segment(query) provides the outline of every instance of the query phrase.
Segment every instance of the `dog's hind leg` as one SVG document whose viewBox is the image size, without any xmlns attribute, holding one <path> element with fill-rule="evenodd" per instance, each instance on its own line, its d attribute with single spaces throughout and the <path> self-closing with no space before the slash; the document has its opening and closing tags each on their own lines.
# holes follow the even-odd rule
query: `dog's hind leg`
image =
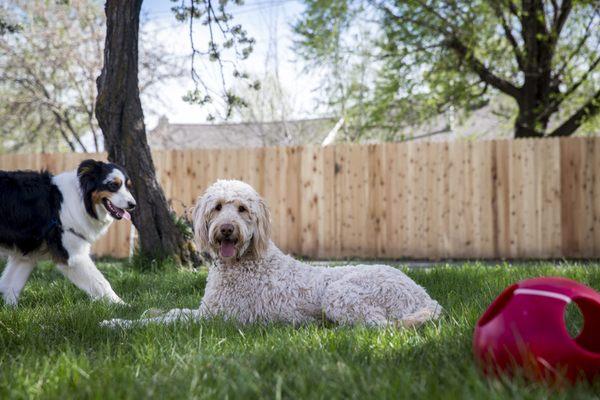
<svg viewBox="0 0 600 400">
<path fill-rule="evenodd" d="M 0 279 L 0 290 L 7 305 L 16 306 L 21 292 L 31 273 L 35 266 L 35 261 L 27 258 L 21 258 L 10 256 L 8 259 L 6 267 L 4 270 Z"/>
<path fill-rule="evenodd" d="M 114 303 L 125 304 L 117 294 L 113 290 L 110 284 L 97 268 L 91 258 L 87 255 L 77 255 L 69 258 L 67 265 L 63 264 L 57 264 L 57 269 L 79 288 L 85 292 L 94 299 L 102 299 Z"/>
<path fill-rule="evenodd" d="M 417 327 L 423 324 L 428 321 L 438 319 L 441 314 L 441 308 L 439 305 L 435 306 L 432 305 L 431 307 L 425 308 L 410 314 L 404 316 L 399 320 L 397 322 L 397 326 L 406 328 L 411 327 Z"/>
<path fill-rule="evenodd" d="M 389 319 L 388 319 L 384 308 L 372 301 L 371 296 L 365 296 L 363 287 L 348 281 L 338 281 L 330 284 L 325 291 L 323 295 L 322 304 L 323 310 L 327 319 L 337 324 L 358 325 L 363 325 L 377 327 L 383 327 L 391 324 Z"/>
</svg>

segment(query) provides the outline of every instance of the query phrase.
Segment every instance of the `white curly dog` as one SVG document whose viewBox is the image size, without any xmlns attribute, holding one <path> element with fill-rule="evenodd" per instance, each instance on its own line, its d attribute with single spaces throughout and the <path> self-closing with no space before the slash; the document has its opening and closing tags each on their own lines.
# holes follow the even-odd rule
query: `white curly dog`
<svg viewBox="0 0 600 400">
<path fill-rule="evenodd" d="M 340 324 L 361 324 L 369 326 L 415 326 L 440 315 L 441 307 L 424 289 L 399 270 L 385 265 L 361 265 L 338 267 L 324 267 L 310 266 L 282 253 L 270 239 L 270 222 L 268 209 L 264 201 L 250 185 L 237 180 L 219 180 L 207 189 L 196 205 L 193 215 L 195 238 L 201 249 L 210 253 L 214 261 L 210 267 L 204 296 L 198 309 L 174 309 L 160 316 L 132 321 L 116 319 L 102 322 L 104 326 L 121 327 L 151 323 L 169 323 L 183 319 L 198 319 L 216 316 L 245 323 L 262 323 L 277 322 L 300 324 L 326 320 Z"/>
</svg>

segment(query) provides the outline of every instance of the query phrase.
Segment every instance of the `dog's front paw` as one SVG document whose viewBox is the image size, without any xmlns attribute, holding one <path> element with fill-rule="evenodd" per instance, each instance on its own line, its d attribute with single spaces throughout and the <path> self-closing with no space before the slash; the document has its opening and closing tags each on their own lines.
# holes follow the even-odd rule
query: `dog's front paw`
<svg viewBox="0 0 600 400">
<path fill-rule="evenodd" d="M 122 300 L 118 301 L 120 302 L 116 302 L 112 303 L 118 306 L 125 307 L 130 307 L 131 305 L 129 303 L 125 302 Z"/>
<path fill-rule="evenodd" d="M 4 303 L 7 307 L 14 308 L 16 308 L 18 304 L 18 298 L 11 293 L 6 293 L 2 295 L 4 302 Z"/>
<path fill-rule="evenodd" d="M 122 306 L 128 307 L 129 305 L 129 304 L 122 300 L 119 296 L 115 295 L 114 297 L 111 297 L 107 299 L 110 303 Z"/>
<path fill-rule="evenodd" d="M 108 304 L 122 306 L 127 307 L 130 305 L 124 301 L 117 295 L 113 293 L 111 295 L 110 293 L 102 296 L 98 296 L 93 298 L 94 301 L 104 302 Z"/>
</svg>

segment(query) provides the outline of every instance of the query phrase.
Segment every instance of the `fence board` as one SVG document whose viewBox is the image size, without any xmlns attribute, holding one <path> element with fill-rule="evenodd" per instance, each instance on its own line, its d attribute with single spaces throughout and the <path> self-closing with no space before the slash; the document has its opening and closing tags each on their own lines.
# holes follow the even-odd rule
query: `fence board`
<svg viewBox="0 0 600 400">
<path fill-rule="evenodd" d="M 487 141 L 474 144 L 472 152 L 473 164 L 472 162 L 473 184 L 473 232 L 473 251 L 479 258 L 489 258 L 494 257 L 495 253 L 494 248 L 494 232 L 493 201 L 494 191 L 493 166 L 494 142 Z"/>
<path fill-rule="evenodd" d="M 336 176 L 335 151 L 335 147 L 331 146 L 322 150 L 321 164 L 317 167 L 322 169 L 320 190 L 318 194 L 319 201 L 317 226 L 319 243 L 317 257 L 322 258 L 329 257 L 333 257 L 338 254 L 339 248 L 338 238 L 336 234 L 335 218 L 336 196 L 335 192 L 336 188 L 335 182 Z"/>
<path fill-rule="evenodd" d="M 596 172 L 593 175 L 593 189 L 592 189 L 594 201 L 593 213 L 593 217 L 590 218 L 594 221 L 593 230 L 594 233 L 593 238 L 594 245 L 593 250 L 593 256 L 597 258 L 600 253 L 600 140 L 590 140 L 588 146 L 593 146 L 594 152 L 594 157 L 592 166 L 592 170 Z"/>
<path fill-rule="evenodd" d="M 561 204 L 560 199 L 561 192 L 560 169 L 560 142 L 554 139 L 550 139 L 536 145 L 536 153 L 535 157 L 539 174 L 540 180 L 537 188 L 539 192 L 537 208 L 541 213 L 537 221 L 539 228 L 539 235 L 538 239 L 539 253 L 550 257 L 559 257 L 561 254 Z"/>
<path fill-rule="evenodd" d="M 600 173 L 600 171 L 594 169 L 594 165 L 595 151 L 593 141 L 588 138 L 580 141 L 580 146 L 584 154 L 582 190 L 583 194 L 583 224 L 581 228 L 583 231 L 583 257 L 593 257 L 595 245 L 594 240 L 594 203 L 599 202 L 600 197 L 594 197 L 594 176 L 596 172 Z"/>
<path fill-rule="evenodd" d="M 300 158 L 301 186 L 300 210 L 301 230 L 301 253 L 311 257 L 316 257 L 318 253 L 319 243 L 318 227 L 319 217 L 319 196 L 322 191 L 322 154 L 315 146 L 309 146 L 302 149 Z"/>
</svg>

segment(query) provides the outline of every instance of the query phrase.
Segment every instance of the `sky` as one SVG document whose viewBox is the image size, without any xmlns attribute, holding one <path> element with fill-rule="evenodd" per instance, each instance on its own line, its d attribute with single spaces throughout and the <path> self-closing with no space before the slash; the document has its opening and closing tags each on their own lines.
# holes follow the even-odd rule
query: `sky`
<svg viewBox="0 0 600 400">
<path fill-rule="evenodd" d="M 273 72 L 277 68 L 283 88 L 294 104 L 292 118 L 303 118 L 322 114 L 326 111 L 318 108 L 319 85 L 320 81 L 315 73 L 305 72 L 305 63 L 297 58 L 292 48 L 294 37 L 291 26 L 297 19 L 304 7 L 299 0 L 246 0 L 242 6 L 229 7 L 234 17 L 233 24 L 240 24 L 256 42 L 254 51 L 246 61 L 241 65 L 241 69 L 260 80 L 267 71 Z M 174 55 L 180 56 L 186 68 L 185 78 L 166 82 L 155 89 L 160 92 L 161 102 L 154 102 L 146 109 L 153 109 L 153 113 L 147 112 L 146 125 L 151 129 L 156 125 L 159 115 L 164 115 L 173 123 L 206 123 L 207 109 L 187 103 L 181 99 L 195 85 L 189 76 L 191 48 L 188 24 L 177 22 L 170 8 L 175 4 L 168 0 L 144 0 L 142 7 L 143 30 L 149 33 L 148 37 L 160 42 Z M 217 64 L 201 60 L 202 65 L 199 70 L 206 84 L 214 90 L 219 90 L 222 86 Z M 194 27 L 194 41 L 196 46 L 208 43 L 208 31 L 198 23 Z M 225 74 L 229 85 L 240 84 Z"/>
</svg>

